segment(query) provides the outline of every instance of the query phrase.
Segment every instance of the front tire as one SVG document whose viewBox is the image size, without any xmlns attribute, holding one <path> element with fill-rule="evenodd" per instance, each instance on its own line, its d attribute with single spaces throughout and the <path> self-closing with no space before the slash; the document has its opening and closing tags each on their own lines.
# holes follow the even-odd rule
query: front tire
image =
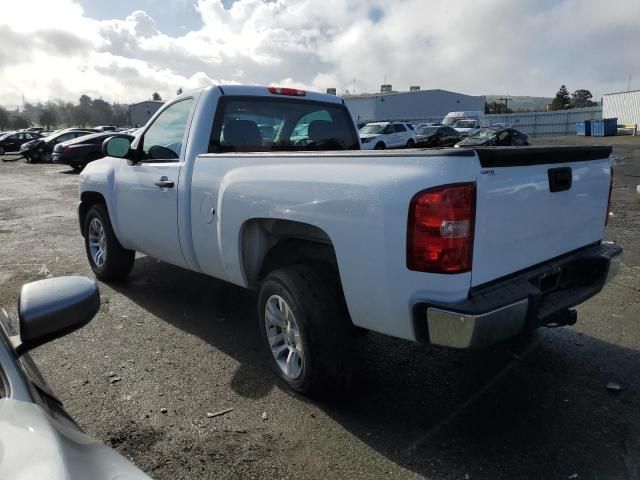
<svg viewBox="0 0 640 480">
<path fill-rule="evenodd" d="M 130 272 L 135 260 L 135 251 L 123 248 L 115 235 L 105 206 L 101 204 L 96 204 L 89 209 L 84 224 L 84 234 L 86 254 L 90 265 L 96 276 L 102 280 L 109 281 L 124 279 Z"/>
<path fill-rule="evenodd" d="M 6 152 L 5 153 L 5 148 L 1 146 L 0 147 L 0 156 L 4 155 Z"/>
<path fill-rule="evenodd" d="M 413 139 L 409 139 L 406 146 L 408 147 L 406 148 L 414 148 L 415 146 L 415 141 Z"/>
<path fill-rule="evenodd" d="M 315 397 L 324 397 L 343 392 L 349 385 L 354 361 L 353 355 L 349 358 L 347 349 L 353 350 L 355 329 L 350 322 L 337 275 L 322 265 L 314 266 L 299 264 L 274 271 L 267 276 L 261 287 L 258 301 L 260 334 L 269 356 L 271 369 L 292 389 L 304 395 Z"/>
</svg>

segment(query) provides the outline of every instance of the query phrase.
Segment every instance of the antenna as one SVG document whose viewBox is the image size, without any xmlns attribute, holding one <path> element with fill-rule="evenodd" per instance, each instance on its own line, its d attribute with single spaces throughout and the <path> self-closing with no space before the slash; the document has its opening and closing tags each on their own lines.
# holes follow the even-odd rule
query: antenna
<svg viewBox="0 0 640 480">
<path fill-rule="evenodd" d="M 354 76 L 353 81 L 353 94 L 356 94 L 356 79 Z"/>
<path fill-rule="evenodd" d="M 632 76 L 633 75 L 629 74 L 628 81 L 627 91 L 631 91 L 631 84 Z"/>
</svg>

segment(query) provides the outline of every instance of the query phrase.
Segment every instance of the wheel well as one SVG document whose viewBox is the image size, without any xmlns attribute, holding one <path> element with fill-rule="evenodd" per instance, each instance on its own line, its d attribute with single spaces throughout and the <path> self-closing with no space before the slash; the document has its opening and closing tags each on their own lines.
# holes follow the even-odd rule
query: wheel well
<svg viewBox="0 0 640 480">
<path fill-rule="evenodd" d="M 80 229 L 83 236 L 84 234 L 84 225 L 87 213 L 92 206 L 98 204 L 106 204 L 104 197 L 100 193 L 94 192 L 83 192 L 81 195 L 81 202 L 79 206 L 79 217 Z"/>
<path fill-rule="evenodd" d="M 286 220 L 266 219 L 254 219 L 245 223 L 242 231 L 240 243 L 242 264 L 246 279 L 249 285 L 255 285 L 270 272 L 276 269 L 299 263 L 320 262 L 331 267 L 337 271 L 337 262 L 334 249 L 329 237 L 322 229 L 306 223 Z"/>
</svg>

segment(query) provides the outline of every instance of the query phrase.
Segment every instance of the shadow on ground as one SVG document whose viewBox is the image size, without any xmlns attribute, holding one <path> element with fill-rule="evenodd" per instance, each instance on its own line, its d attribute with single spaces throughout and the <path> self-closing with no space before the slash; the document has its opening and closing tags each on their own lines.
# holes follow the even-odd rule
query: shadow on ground
<svg viewBox="0 0 640 480">
<path fill-rule="evenodd" d="M 640 410 L 637 398 L 639 384 L 640 354 L 636 351 L 610 344 L 568 329 L 550 331 L 542 330 L 526 344 L 506 346 L 479 352 L 459 352 L 443 349 L 428 350 L 418 345 L 373 334 L 369 334 L 365 351 L 355 360 L 359 366 L 352 396 L 339 404 L 318 405 L 346 430 L 395 463 L 423 476 L 445 478 L 595 478 L 603 479 L 638 478 L 638 462 L 640 450 Z M 157 317 L 201 338 L 240 363 L 231 385 L 238 394 L 251 398 L 265 397 L 277 382 L 268 370 L 265 355 L 260 348 L 255 316 L 255 294 L 222 282 L 147 258 L 140 258 L 137 262 L 129 281 L 114 288 Z M 622 385 L 622 391 L 614 394 L 605 388 L 610 381 Z M 221 317 L 234 321 L 216 322 Z"/>
</svg>

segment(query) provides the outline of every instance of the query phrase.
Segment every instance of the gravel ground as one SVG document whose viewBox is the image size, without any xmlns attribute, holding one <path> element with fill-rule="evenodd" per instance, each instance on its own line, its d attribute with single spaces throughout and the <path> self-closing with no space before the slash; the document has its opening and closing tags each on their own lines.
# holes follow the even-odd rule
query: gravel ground
<svg viewBox="0 0 640 480">
<path fill-rule="evenodd" d="M 446 479 L 558 478 L 637 479 L 640 474 L 640 293 L 639 185 L 640 181 L 640 138 L 600 138 L 599 142 L 613 143 L 616 160 L 613 211 L 607 236 L 625 246 L 620 274 L 602 293 L 579 307 L 579 321 L 576 327 L 539 331 L 530 342 L 471 353 L 429 348 L 372 334 L 358 362 L 355 389 L 344 401 L 327 404 L 313 402 L 292 394 L 273 379 L 258 341 L 253 293 L 148 258 L 140 257 L 127 283 L 101 286 L 102 308 L 86 328 L 34 351 L 33 357 L 68 411 L 88 433 L 111 445 L 156 479 L 236 478 L 421 478 Z M 53 275 L 90 274 L 76 218 L 78 177 L 57 165 L 29 165 L 22 160 L 0 164 L 0 303 L 14 316 L 20 284 Z M 597 138 L 548 138 L 538 143 L 591 143 Z M 617 381 L 623 390 L 611 394 L 604 386 Z M 234 410 L 211 419 L 206 414 L 230 408 Z"/>
</svg>

